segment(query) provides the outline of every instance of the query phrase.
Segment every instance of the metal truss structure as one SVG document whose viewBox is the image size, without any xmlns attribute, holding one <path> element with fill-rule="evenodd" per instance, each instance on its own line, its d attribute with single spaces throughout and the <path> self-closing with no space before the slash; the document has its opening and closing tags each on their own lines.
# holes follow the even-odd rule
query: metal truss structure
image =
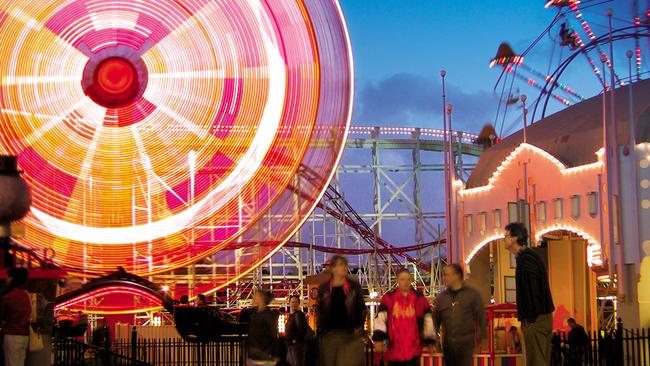
<svg viewBox="0 0 650 366">
<path fill-rule="evenodd" d="M 441 286 L 441 269 L 446 257 L 444 242 L 444 208 L 442 194 L 444 165 L 442 157 L 444 136 L 442 130 L 422 128 L 354 126 L 350 128 L 345 152 L 334 177 L 316 209 L 290 242 L 273 255 L 266 263 L 215 294 L 217 302 L 226 306 L 244 306 L 249 300 L 253 289 L 258 286 L 272 289 L 279 297 L 295 293 L 305 295 L 304 278 L 319 273 L 324 263 L 334 254 L 346 254 L 353 272 L 368 291 L 381 293 L 394 286 L 394 273 L 400 267 L 408 267 L 414 274 L 417 286 L 427 294 L 434 294 Z M 165 274 L 150 276 L 150 280 L 161 285 L 173 283 L 185 285 L 191 297 L 196 295 L 196 286 L 218 276 L 237 276 L 237 253 L 233 253 L 234 262 L 226 264 L 216 259 L 207 258 L 191 266 Z M 476 143 L 478 135 L 453 131 L 456 174 L 464 180 L 468 177 L 484 147 Z M 289 219 L 268 213 L 265 218 L 256 224 L 258 238 L 249 238 L 251 246 L 263 242 L 265 222 Z M 299 171 L 299 182 L 309 182 L 309 176 L 319 172 Z M 245 217 L 246 207 L 241 207 Z M 408 252 L 399 248 L 408 247 Z"/>
<path fill-rule="evenodd" d="M 443 131 L 423 128 L 355 126 L 350 129 L 345 153 L 336 174 L 318 207 L 293 240 L 307 244 L 300 247 L 288 244 L 256 271 L 254 283 L 279 290 L 282 284 L 300 283 L 306 275 L 318 273 L 329 257 L 335 253 L 347 255 L 352 269 L 369 292 L 383 293 L 394 285 L 394 271 L 399 267 L 408 267 L 414 273 L 417 286 L 431 295 L 441 287 L 441 270 L 446 254 L 444 243 L 444 205 L 438 195 L 442 190 L 444 165 L 442 161 Z M 475 143 L 477 135 L 454 131 L 455 160 L 458 177 L 467 178 L 484 147 Z M 401 252 L 398 248 L 413 245 L 417 249 L 410 252 Z M 298 285 L 294 290 L 304 288 Z"/>
</svg>

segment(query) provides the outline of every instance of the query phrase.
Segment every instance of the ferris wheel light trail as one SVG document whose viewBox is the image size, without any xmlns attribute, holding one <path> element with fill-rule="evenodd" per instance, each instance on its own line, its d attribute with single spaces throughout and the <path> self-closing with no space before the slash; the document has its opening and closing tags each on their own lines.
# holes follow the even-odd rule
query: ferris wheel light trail
<svg viewBox="0 0 650 366">
<path fill-rule="evenodd" d="M 579 7 L 580 0 L 573 0 L 575 1 L 570 1 L 569 6 L 570 10 L 574 13 L 576 18 L 591 41 L 595 41 L 596 37 L 592 30 L 590 26 Z M 605 60 L 607 66 L 612 69 L 612 64 L 607 54 L 600 47 L 600 45 L 596 44 L 596 48 L 599 53 Z M 614 70 L 612 70 L 620 86 L 624 86 L 626 84 L 618 76 Z"/>
<path fill-rule="evenodd" d="M 532 87 L 543 92 L 544 90 L 534 79 L 525 77 L 515 72 L 514 68 L 509 65 L 505 65 L 505 71 L 510 74 L 519 79 L 525 82 Z M 556 93 L 551 93 L 554 99 L 555 99 L 564 105 L 569 106 L 571 105 L 571 102 L 567 99 Z"/>
<path fill-rule="evenodd" d="M 559 88 L 573 97 L 581 101 L 586 99 L 583 96 L 576 92 L 568 86 L 556 80 L 553 80 L 553 77 L 549 75 L 545 75 L 539 71 L 528 65 L 523 63 L 518 67 L 522 67 L 525 70 L 540 78 L 544 80 L 550 80 Z"/>
<path fill-rule="evenodd" d="M 217 0 L 157 0 L 126 2 L 115 0 L 51 0 L 46 8 L 32 0 L 0 0 L 0 42 L 5 45 L 0 58 L 0 114 L 0 153 L 18 155 L 19 165 L 33 193 L 32 211 L 25 219 L 25 236 L 17 241 L 26 248 L 54 250 L 56 263 L 77 275 L 99 275 L 120 266 L 138 275 L 162 273 L 191 264 L 256 237 L 263 226 L 265 239 L 278 245 L 240 247 L 237 274 L 216 277 L 211 289 L 224 286 L 249 272 L 275 252 L 306 219 L 327 186 L 344 147 L 350 120 L 353 88 L 351 46 L 338 1 L 320 0 L 307 3 L 296 0 L 222 2 Z M 296 203 L 288 187 L 301 165 L 320 172 L 321 178 L 302 185 L 301 201 Z M 258 226 L 270 214 L 287 218 Z M 212 260 L 233 261 L 231 257 L 216 257 Z"/>
</svg>

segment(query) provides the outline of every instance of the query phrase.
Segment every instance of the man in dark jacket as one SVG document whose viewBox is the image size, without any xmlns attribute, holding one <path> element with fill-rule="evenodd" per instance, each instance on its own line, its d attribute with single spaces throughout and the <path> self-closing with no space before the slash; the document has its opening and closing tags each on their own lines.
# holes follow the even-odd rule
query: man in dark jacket
<svg viewBox="0 0 650 366">
<path fill-rule="evenodd" d="M 301 298 L 297 295 L 292 295 L 289 300 L 290 314 L 286 326 L 287 358 L 287 362 L 292 366 L 303 366 L 306 364 L 307 342 L 309 335 L 314 336 L 309 325 L 306 317 L 301 309 Z"/>
<path fill-rule="evenodd" d="M 248 364 L 257 365 L 276 364 L 278 357 L 278 318 L 279 314 L 275 311 L 270 309 L 268 305 L 270 304 L 273 298 L 270 292 L 262 289 L 258 289 L 253 298 L 253 304 L 256 308 L 251 315 L 248 334 Z"/>
<path fill-rule="evenodd" d="M 578 324 L 574 318 L 568 318 L 567 323 L 571 329 L 570 330 L 568 335 L 569 357 L 570 365 L 582 365 L 585 352 L 589 343 L 589 338 L 583 326 Z"/>
<path fill-rule="evenodd" d="M 447 289 L 440 293 L 434 303 L 434 318 L 436 327 L 440 330 L 444 361 L 446 366 L 469 366 L 473 364 L 473 353 L 486 333 L 486 318 L 484 304 L 478 291 L 464 284 L 464 276 L 462 268 L 457 264 L 451 264 L 444 267 L 443 278 Z"/>
<path fill-rule="evenodd" d="M 537 253 L 528 247 L 528 232 L 523 223 L 510 223 L 505 228 L 505 248 L 516 256 L 516 271 L 515 275 L 516 287 L 516 296 L 518 311 L 518 318 L 522 325 L 524 339 L 526 366 L 548 366 L 550 362 L 552 329 L 552 312 L 555 310 L 551 294 L 546 267 Z"/>
<path fill-rule="evenodd" d="M 423 294 L 412 287 L 413 277 L 407 269 L 403 268 L 396 275 L 398 286 L 382 296 L 374 326 L 373 339 L 375 346 L 375 350 L 379 353 L 386 351 L 383 361 L 387 361 L 389 366 L 419 366 L 423 346 L 431 347 L 428 352 L 432 353 L 435 340 L 435 333 L 431 307 L 427 299 Z M 385 351 L 384 340 L 389 342 Z"/>
<path fill-rule="evenodd" d="M 364 364 L 364 325 L 366 314 L 366 308 L 361 287 L 358 282 L 347 278 L 348 264 L 346 257 L 336 255 L 331 258 L 331 279 L 321 285 L 319 289 L 318 313 L 318 334 L 320 338 L 320 344 L 321 366 L 360 366 Z"/>
</svg>

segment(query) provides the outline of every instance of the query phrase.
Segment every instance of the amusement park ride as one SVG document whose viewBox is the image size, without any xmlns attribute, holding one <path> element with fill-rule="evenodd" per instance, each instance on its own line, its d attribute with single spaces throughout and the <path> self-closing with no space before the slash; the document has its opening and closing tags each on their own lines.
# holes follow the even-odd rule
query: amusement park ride
<svg viewBox="0 0 650 366">
<path fill-rule="evenodd" d="M 633 42 L 629 76 L 613 73 L 620 86 L 646 77 L 649 10 L 597 37 L 582 12 L 592 1 L 549 1 L 546 6 L 559 12 L 544 33 L 521 55 L 503 43 L 489 67 L 502 67 L 500 106 L 494 125 L 501 128 L 480 134 L 424 128 L 350 126 L 353 86 L 352 53 L 344 20 L 337 1 L 303 2 L 284 0 L 265 7 L 252 2 L 222 2 L 207 0 L 137 2 L 127 8 L 118 1 L 58 0 L 44 11 L 33 1 L 3 1 L 0 20 L 5 48 L 0 59 L 1 91 L 0 152 L 18 157 L 18 165 L 31 190 L 31 210 L 17 227 L 23 228 L 2 249 L 23 265 L 30 265 L 35 276 L 42 270 L 65 285 L 56 301 L 57 307 L 100 313 L 138 313 L 167 308 L 173 296 L 207 294 L 225 306 L 244 306 L 255 286 L 269 287 L 280 296 L 296 292 L 306 296 L 305 277 L 318 273 L 330 254 L 347 254 L 354 272 L 369 291 L 381 293 L 393 286 L 393 273 L 401 265 L 413 269 L 418 287 L 433 295 L 441 286 L 440 270 L 446 259 L 443 206 L 425 201 L 426 191 L 446 186 L 441 174 L 453 163 L 453 177 L 465 181 L 484 147 L 496 142 L 502 131 L 509 105 L 519 103 L 512 91 L 515 79 L 540 93 L 533 103 L 532 122 L 544 118 L 550 99 L 565 107 L 586 98 L 560 81 L 566 69 L 584 56 L 600 83 L 607 84 L 596 58 L 607 68 L 615 66 L 602 49 L 615 42 Z M 525 62 L 527 54 L 545 34 L 559 27 L 560 45 L 570 51 L 553 73 L 544 74 Z M 354 207 L 346 193 L 345 176 L 367 180 L 372 202 Z M 413 236 L 396 245 L 385 239 L 386 228 L 398 221 L 411 227 Z M 383 159 L 402 153 L 401 163 Z M 450 157 L 450 164 L 441 163 L 440 152 Z"/>
</svg>

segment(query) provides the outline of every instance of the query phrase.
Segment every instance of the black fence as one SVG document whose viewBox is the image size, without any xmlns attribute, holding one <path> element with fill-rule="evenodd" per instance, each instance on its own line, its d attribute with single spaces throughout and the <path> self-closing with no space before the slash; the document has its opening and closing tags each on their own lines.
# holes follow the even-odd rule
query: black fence
<svg viewBox="0 0 650 366">
<path fill-rule="evenodd" d="M 216 341 L 207 343 L 192 343 L 179 339 L 147 339 L 139 338 L 134 330 L 130 340 L 116 341 L 109 347 L 94 347 L 70 338 L 55 338 L 53 346 L 55 365 L 76 366 L 199 366 L 246 366 L 246 335 L 221 335 Z M 566 333 L 556 334 L 553 339 L 552 366 L 590 365 L 599 366 L 621 365 L 630 366 L 650 366 L 650 329 L 620 329 L 612 333 L 594 332 L 588 334 L 586 344 L 579 346 L 570 344 Z M 373 366 L 373 350 L 369 345 L 366 349 L 366 366 Z"/>
<path fill-rule="evenodd" d="M 209 343 L 191 343 L 181 339 L 141 339 L 113 342 L 112 351 L 116 353 L 151 365 L 160 366 L 202 365 L 244 366 L 246 362 L 246 336 L 228 336 L 224 335 Z"/>
<path fill-rule="evenodd" d="M 567 333 L 556 334 L 553 339 L 552 366 L 590 365 L 605 366 L 614 365 L 637 366 L 650 366 L 650 329 L 624 329 L 620 327 L 612 333 L 594 332 L 587 334 L 586 342 L 581 345 L 570 341 Z"/>
<path fill-rule="evenodd" d="M 74 338 L 60 337 L 53 338 L 53 357 L 55 366 L 153 366 L 145 362 L 113 352 L 109 348 L 92 346 L 82 342 Z"/>
</svg>

